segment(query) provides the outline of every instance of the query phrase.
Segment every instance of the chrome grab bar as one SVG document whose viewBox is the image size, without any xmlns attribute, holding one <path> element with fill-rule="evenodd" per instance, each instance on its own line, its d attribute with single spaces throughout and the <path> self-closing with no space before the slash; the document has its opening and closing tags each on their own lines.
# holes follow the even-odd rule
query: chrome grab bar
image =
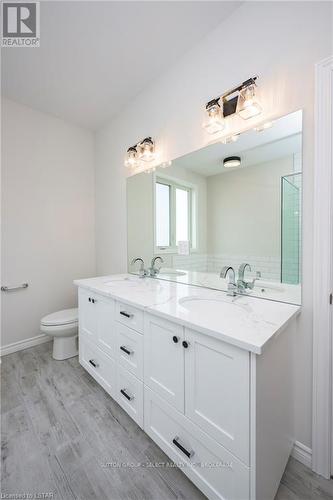
<svg viewBox="0 0 333 500">
<path fill-rule="evenodd" d="M 18 286 L 11 287 L 5 286 L 1 286 L 1 291 L 7 292 L 12 291 L 14 291 L 20 289 L 24 289 L 28 287 L 29 286 L 28 283 L 24 283 Z"/>
</svg>

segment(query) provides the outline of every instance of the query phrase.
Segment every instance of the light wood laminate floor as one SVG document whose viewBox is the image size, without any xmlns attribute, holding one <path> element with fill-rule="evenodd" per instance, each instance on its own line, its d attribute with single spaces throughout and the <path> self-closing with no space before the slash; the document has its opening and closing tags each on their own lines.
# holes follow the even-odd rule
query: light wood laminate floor
<svg viewBox="0 0 333 500">
<path fill-rule="evenodd" d="M 145 500 L 184 499 L 193 500 L 205 498 L 179 469 L 159 466 L 153 468 L 145 467 L 146 463 L 164 464 L 170 460 L 115 402 L 99 386 L 79 364 L 77 358 L 64 361 L 54 361 L 51 356 L 52 343 L 47 343 L 3 357 L 1 366 L 2 378 L 1 390 L 2 410 L 2 498 L 19 494 L 33 494 L 33 498 L 42 498 L 92 500 Z M 333 499 L 333 481 L 324 480 L 295 460 L 290 459 L 275 500 L 324 500 Z M 130 465 L 122 467 L 113 466 L 120 463 Z"/>
</svg>

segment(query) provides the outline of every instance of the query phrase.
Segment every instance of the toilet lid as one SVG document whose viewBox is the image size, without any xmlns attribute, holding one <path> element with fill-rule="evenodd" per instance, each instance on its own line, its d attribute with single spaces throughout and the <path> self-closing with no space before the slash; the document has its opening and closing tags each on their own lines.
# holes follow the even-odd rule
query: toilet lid
<svg viewBox="0 0 333 500">
<path fill-rule="evenodd" d="M 55 312 L 46 316 L 41 319 L 41 324 L 47 326 L 53 326 L 69 324 L 74 323 L 78 321 L 78 310 L 76 307 L 71 309 L 67 309 Z"/>
</svg>

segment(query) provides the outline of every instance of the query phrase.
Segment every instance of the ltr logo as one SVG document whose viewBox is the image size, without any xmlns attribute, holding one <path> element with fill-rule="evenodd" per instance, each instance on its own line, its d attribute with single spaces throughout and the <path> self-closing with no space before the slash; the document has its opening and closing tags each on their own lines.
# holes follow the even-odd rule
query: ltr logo
<svg viewBox="0 0 333 500">
<path fill-rule="evenodd" d="M 3 2 L 2 7 L 2 46 L 29 47 L 39 47 L 39 2 L 26 2 L 22 3 L 16 2 Z"/>
</svg>

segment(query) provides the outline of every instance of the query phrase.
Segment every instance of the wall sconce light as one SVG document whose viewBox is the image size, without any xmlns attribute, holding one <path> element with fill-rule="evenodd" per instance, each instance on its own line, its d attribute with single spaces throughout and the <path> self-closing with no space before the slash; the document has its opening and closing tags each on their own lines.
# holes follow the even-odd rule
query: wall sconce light
<svg viewBox="0 0 333 500">
<path fill-rule="evenodd" d="M 249 85 L 241 90 L 239 94 L 237 107 L 237 111 L 236 111 L 239 116 L 244 119 L 248 119 L 258 115 L 263 111 L 261 107 L 256 99 L 255 92 L 255 82 L 254 84 Z"/>
<path fill-rule="evenodd" d="M 155 158 L 155 146 L 153 141 L 151 137 L 146 137 L 142 142 L 138 144 L 138 153 L 139 159 L 146 162 L 150 162 L 154 160 Z"/>
<path fill-rule="evenodd" d="M 218 99 L 213 99 L 206 104 L 206 119 L 204 123 L 203 122 L 203 126 L 209 134 L 213 134 L 222 131 L 225 127 L 225 120 L 223 114 L 223 109 L 222 109 Z"/>
<path fill-rule="evenodd" d="M 226 118 L 237 113 L 242 119 L 249 119 L 261 113 L 262 109 L 256 97 L 256 81 L 258 77 L 255 76 L 245 81 L 236 87 L 229 90 L 220 96 L 209 101 L 206 105 L 206 119 L 203 125 L 209 134 L 213 134 L 223 131 L 226 125 Z"/>
<path fill-rule="evenodd" d="M 137 148 L 136 146 L 131 146 L 133 147 L 128 148 L 125 161 L 125 166 L 131 168 L 135 167 L 136 166 L 138 161 Z"/>
<path fill-rule="evenodd" d="M 143 164 L 140 162 L 144 162 L 144 164 L 148 164 L 152 162 L 156 159 L 155 148 L 155 143 L 151 137 L 147 137 L 135 145 L 128 148 L 126 155 L 125 162 L 125 167 L 134 168 L 139 167 Z"/>
</svg>

